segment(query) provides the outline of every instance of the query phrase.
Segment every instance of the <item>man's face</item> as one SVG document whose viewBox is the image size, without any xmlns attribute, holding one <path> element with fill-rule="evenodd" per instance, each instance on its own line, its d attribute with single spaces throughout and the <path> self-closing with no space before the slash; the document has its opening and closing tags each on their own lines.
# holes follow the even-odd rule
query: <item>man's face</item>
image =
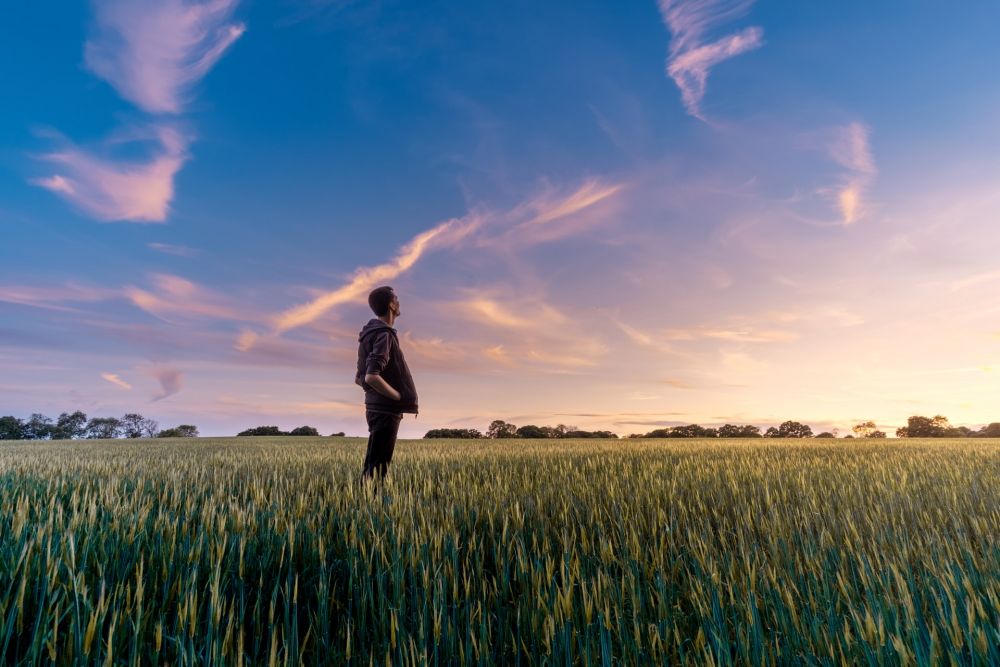
<svg viewBox="0 0 1000 667">
<path fill-rule="evenodd" d="M 392 300 L 390 304 L 390 311 L 393 313 L 394 317 L 399 317 L 400 313 L 400 307 L 398 297 L 394 294 Z"/>
</svg>

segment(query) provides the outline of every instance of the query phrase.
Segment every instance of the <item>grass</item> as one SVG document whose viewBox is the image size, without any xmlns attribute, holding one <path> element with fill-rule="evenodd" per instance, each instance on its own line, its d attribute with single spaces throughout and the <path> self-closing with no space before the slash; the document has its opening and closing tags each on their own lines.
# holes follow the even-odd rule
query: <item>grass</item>
<svg viewBox="0 0 1000 667">
<path fill-rule="evenodd" d="M 357 485 L 365 441 L 347 438 L 204 438 L 196 440 L 97 441 L 0 443 L 0 663 L 113 664 L 631 664 L 1000 665 L 1000 442 L 992 440 L 830 441 L 400 441 L 389 485 L 373 498 Z"/>
</svg>

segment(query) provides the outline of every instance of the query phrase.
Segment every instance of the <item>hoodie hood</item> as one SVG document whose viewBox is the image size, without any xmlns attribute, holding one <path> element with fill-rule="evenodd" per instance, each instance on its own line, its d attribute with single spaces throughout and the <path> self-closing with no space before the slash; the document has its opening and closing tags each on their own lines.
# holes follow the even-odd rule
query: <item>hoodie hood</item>
<svg viewBox="0 0 1000 667">
<path fill-rule="evenodd" d="M 366 323 L 359 333 L 359 342 L 363 341 L 364 338 L 372 333 L 383 329 L 392 332 L 394 336 L 396 334 L 396 330 L 378 318 L 373 318 Z"/>
</svg>

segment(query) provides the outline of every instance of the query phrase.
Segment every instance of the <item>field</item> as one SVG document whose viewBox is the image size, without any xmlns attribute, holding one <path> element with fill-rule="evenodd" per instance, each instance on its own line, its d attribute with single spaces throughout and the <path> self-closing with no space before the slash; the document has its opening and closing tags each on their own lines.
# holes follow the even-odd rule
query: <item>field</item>
<svg viewBox="0 0 1000 667">
<path fill-rule="evenodd" d="M 205 438 L 190 440 L 0 443 L 0 662 L 139 664 L 667 664 L 1000 664 L 1000 442 L 995 440 L 827 441 L 400 441 L 389 486 L 372 498 L 356 484 L 365 442 L 340 438 Z"/>
</svg>

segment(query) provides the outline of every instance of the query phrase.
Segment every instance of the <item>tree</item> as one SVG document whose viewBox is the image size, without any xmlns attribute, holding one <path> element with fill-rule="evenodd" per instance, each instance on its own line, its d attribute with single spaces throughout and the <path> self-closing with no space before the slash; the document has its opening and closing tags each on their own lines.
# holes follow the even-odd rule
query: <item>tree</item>
<svg viewBox="0 0 1000 667">
<path fill-rule="evenodd" d="M 763 437 L 768 438 L 774 438 L 781 437 L 778 429 L 774 427 L 769 427 L 765 432 Z"/>
<path fill-rule="evenodd" d="M 24 426 L 24 439 L 39 440 L 49 439 L 53 433 L 53 426 L 52 419 L 40 413 L 33 413 Z"/>
<path fill-rule="evenodd" d="M 981 428 L 976 437 L 996 438 L 1000 438 L 1000 422 L 995 422 Z"/>
<path fill-rule="evenodd" d="M 821 432 L 814 437 L 817 438 L 834 438 L 836 437 L 833 433 L 829 432 Z"/>
<path fill-rule="evenodd" d="M 466 439 L 478 439 L 483 437 L 482 433 L 476 429 L 445 429 L 432 429 L 425 434 L 423 438 L 443 438 Z"/>
<path fill-rule="evenodd" d="M 152 438 L 157 437 L 159 430 L 159 425 L 157 421 L 147 417 L 143 422 L 143 433 L 145 437 Z"/>
<path fill-rule="evenodd" d="M 81 411 L 78 410 L 70 414 L 65 412 L 60 414 L 52 431 L 52 439 L 72 439 L 84 437 L 86 433 L 87 415 Z"/>
<path fill-rule="evenodd" d="M 290 431 L 288 435 L 295 436 L 318 436 L 320 435 L 317 429 L 311 426 L 300 426 Z"/>
<path fill-rule="evenodd" d="M 20 440 L 25 439 L 25 426 L 22 420 L 13 416 L 4 416 L 0 418 L 0 440 Z"/>
<path fill-rule="evenodd" d="M 345 437 L 345 432 L 341 431 L 342 432 L 336 432 L 331 434 L 331 437 Z"/>
<path fill-rule="evenodd" d="M 787 438 L 803 438 L 812 437 L 813 435 L 810 427 L 795 421 L 788 420 L 779 425 L 778 430 L 778 437 Z"/>
<path fill-rule="evenodd" d="M 163 438 L 172 437 L 198 437 L 198 430 L 196 426 L 183 424 L 176 427 L 163 430 L 158 432 L 157 437 Z"/>
<path fill-rule="evenodd" d="M 877 426 L 874 421 L 866 421 L 857 424 L 851 428 L 856 437 L 863 438 L 871 437 L 869 435 L 877 430 Z"/>
<path fill-rule="evenodd" d="M 877 439 L 884 439 L 887 437 L 885 432 L 880 430 L 876 430 L 869 433 L 868 438 Z"/>
<path fill-rule="evenodd" d="M 121 420 L 121 427 L 124 436 L 128 438 L 155 437 L 158 432 L 158 423 L 154 420 L 144 417 L 140 414 L 134 413 L 130 413 L 123 416 Z"/>
<path fill-rule="evenodd" d="M 912 416 L 908 418 L 907 426 L 897 429 L 896 433 L 897 437 L 946 437 L 948 431 L 951 427 L 947 418 L 941 415 L 937 415 L 933 418 L 929 418 L 924 416 Z"/>
<path fill-rule="evenodd" d="M 513 424 L 508 423 L 502 420 L 494 420 L 489 426 L 485 437 L 496 439 L 513 438 L 517 437 L 517 427 Z"/>
<path fill-rule="evenodd" d="M 238 437 L 249 436 L 277 436 L 288 435 L 287 432 L 282 431 L 276 426 L 259 426 L 245 430 L 237 434 Z"/>
<path fill-rule="evenodd" d="M 516 437 L 521 438 L 547 438 L 548 434 L 544 428 L 534 425 L 526 425 L 516 429 Z"/>
<path fill-rule="evenodd" d="M 110 417 L 104 418 L 96 417 L 89 420 L 86 427 L 86 437 L 89 439 L 111 439 L 119 437 L 121 430 L 121 424 L 120 420 L 114 417 Z"/>
<path fill-rule="evenodd" d="M 760 429 L 756 426 L 752 425 L 740 425 L 726 424 L 718 429 L 718 437 L 727 438 L 757 438 L 761 437 Z"/>
</svg>

